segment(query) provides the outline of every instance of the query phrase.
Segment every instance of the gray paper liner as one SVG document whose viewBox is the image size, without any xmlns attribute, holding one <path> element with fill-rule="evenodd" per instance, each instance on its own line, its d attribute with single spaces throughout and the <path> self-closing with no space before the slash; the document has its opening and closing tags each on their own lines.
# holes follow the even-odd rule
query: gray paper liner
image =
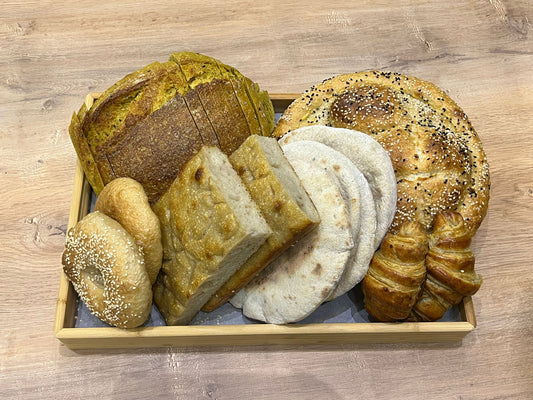
<svg viewBox="0 0 533 400">
<path fill-rule="evenodd" d="M 332 301 L 323 304 L 319 307 L 310 315 L 304 319 L 298 322 L 298 324 L 320 323 L 358 323 L 373 322 L 364 308 L 363 300 L 363 296 L 359 285 L 348 293 Z M 243 315 L 240 309 L 234 307 L 229 303 L 228 303 L 209 313 L 199 312 L 189 325 L 237 325 L 263 323 L 248 318 Z M 102 321 L 91 313 L 84 303 L 78 299 L 75 328 L 107 327 L 111 326 Z M 164 319 L 155 305 L 153 305 L 149 319 L 141 326 L 166 326 Z M 439 322 L 458 322 L 462 321 L 460 312 L 457 306 L 449 310 Z"/>
</svg>

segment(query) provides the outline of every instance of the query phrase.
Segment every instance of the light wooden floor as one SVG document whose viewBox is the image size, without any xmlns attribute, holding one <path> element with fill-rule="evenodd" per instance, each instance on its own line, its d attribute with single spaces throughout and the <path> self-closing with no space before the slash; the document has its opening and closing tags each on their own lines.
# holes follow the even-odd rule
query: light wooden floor
<svg viewBox="0 0 533 400">
<path fill-rule="evenodd" d="M 532 37 L 533 6 L 531 1 L 339 1 L 331 3 L 311 1 L 280 2 L 228 1 L 224 2 L 118 1 L 19 1 L 0 2 L 0 213 L 0 398 L 71 398 L 303 399 L 533 399 L 532 241 L 533 237 L 533 42 Z M 67 132 L 72 112 L 79 108 L 88 92 L 103 91 L 124 75 L 155 60 L 164 61 L 172 51 L 200 51 L 235 67 L 272 93 L 299 92 L 335 74 L 370 69 L 393 70 L 434 82 L 448 93 L 465 110 L 482 139 L 490 164 L 493 187 L 489 212 L 473 243 L 478 269 L 485 282 L 474 298 L 478 327 L 461 342 L 450 344 L 416 344 L 170 348 L 145 350 L 71 351 L 59 343 L 52 330 L 76 158 Z"/>
</svg>

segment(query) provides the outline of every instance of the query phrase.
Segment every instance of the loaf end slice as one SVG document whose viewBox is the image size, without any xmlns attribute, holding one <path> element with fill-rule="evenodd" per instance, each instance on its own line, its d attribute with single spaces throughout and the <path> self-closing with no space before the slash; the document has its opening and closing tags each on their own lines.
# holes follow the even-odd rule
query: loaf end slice
<svg viewBox="0 0 533 400">
<path fill-rule="evenodd" d="M 272 232 L 224 153 L 216 147 L 205 146 L 186 165 L 169 189 L 153 208 L 165 227 L 163 233 L 164 260 L 162 268 L 154 287 L 154 300 L 169 325 L 181 325 L 189 322 L 222 284 L 265 242 Z"/>
</svg>

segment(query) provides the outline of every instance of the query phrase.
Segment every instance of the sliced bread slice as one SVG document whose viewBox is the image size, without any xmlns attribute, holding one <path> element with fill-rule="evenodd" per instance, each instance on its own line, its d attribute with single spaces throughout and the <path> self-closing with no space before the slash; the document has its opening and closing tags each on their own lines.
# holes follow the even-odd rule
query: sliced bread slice
<svg viewBox="0 0 533 400">
<path fill-rule="evenodd" d="M 154 287 L 154 300 L 169 325 L 179 325 L 188 323 L 221 285 L 262 245 L 272 232 L 224 153 L 216 147 L 205 146 L 185 166 L 164 196 L 155 204 L 154 209 L 164 227 L 162 240 L 164 249 L 164 258 L 162 268 Z"/>
<path fill-rule="evenodd" d="M 226 302 L 274 259 L 290 246 L 320 223 L 320 218 L 316 209 L 275 139 L 261 136 L 252 135 L 230 156 L 230 162 L 238 174 L 272 230 L 273 234 L 211 298 L 201 310 L 209 312 Z"/>
</svg>

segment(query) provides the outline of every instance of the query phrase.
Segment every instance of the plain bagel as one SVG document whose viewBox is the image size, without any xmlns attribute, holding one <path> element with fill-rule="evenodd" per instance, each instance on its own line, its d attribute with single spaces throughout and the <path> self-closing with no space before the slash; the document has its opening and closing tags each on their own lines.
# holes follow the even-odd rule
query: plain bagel
<svg viewBox="0 0 533 400">
<path fill-rule="evenodd" d="M 160 223 L 158 218 L 152 210 L 149 203 L 148 198 L 141 184 L 130 178 L 123 177 L 115 179 L 106 185 L 98 197 L 93 210 L 99 211 L 119 222 L 134 239 L 136 243 L 141 249 L 143 253 L 145 266 L 151 283 L 154 284 L 162 264 L 163 251 L 162 247 Z"/>
</svg>

